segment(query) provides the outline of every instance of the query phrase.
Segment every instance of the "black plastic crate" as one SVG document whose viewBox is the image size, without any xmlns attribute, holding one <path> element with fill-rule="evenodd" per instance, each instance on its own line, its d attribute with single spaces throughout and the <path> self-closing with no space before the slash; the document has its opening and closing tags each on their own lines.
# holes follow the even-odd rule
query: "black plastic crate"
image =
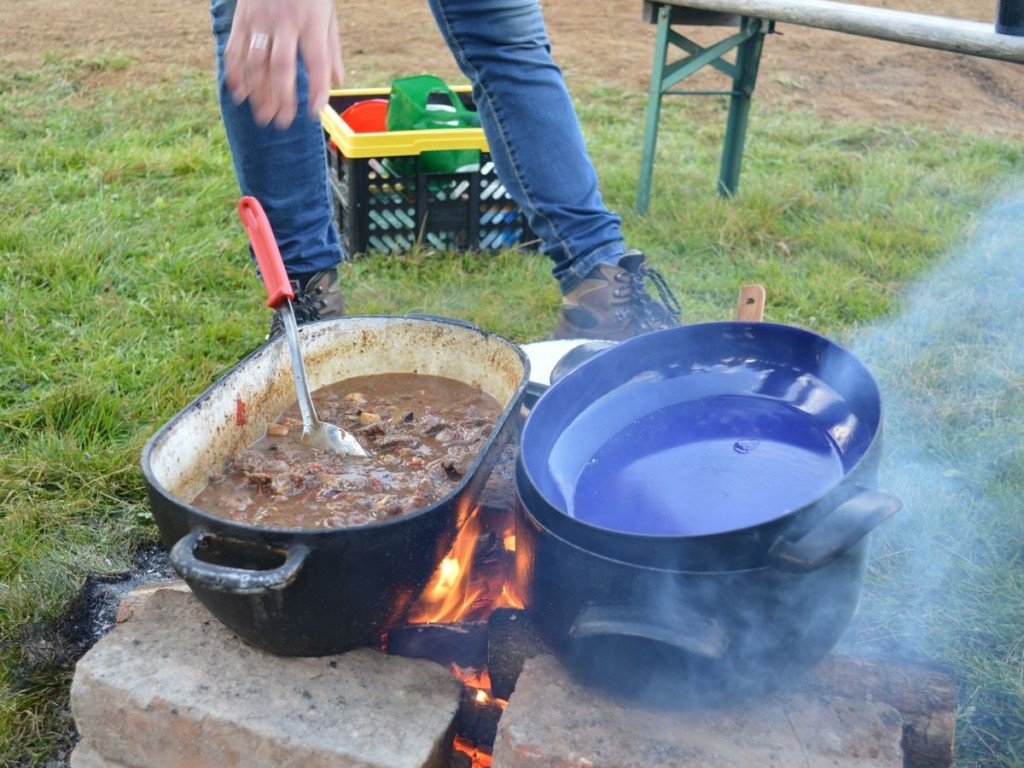
<svg viewBox="0 0 1024 768">
<path fill-rule="evenodd" d="M 480 128 L 370 133 L 354 133 L 339 116 L 360 99 L 387 98 L 387 90 L 376 89 L 368 91 L 340 91 L 333 93 L 323 122 L 326 136 L 328 169 L 335 205 L 335 217 L 346 253 L 352 256 L 370 251 L 389 253 L 406 252 L 418 247 L 446 251 L 479 251 L 537 247 L 535 239 L 521 211 L 498 180 Z M 423 173 L 420 169 L 420 152 L 438 149 L 437 141 L 462 148 L 481 150 L 479 169 L 449 173 Z M 463 91 L 458 94 L 469 105 L 469 94 Z"/>
</svg>

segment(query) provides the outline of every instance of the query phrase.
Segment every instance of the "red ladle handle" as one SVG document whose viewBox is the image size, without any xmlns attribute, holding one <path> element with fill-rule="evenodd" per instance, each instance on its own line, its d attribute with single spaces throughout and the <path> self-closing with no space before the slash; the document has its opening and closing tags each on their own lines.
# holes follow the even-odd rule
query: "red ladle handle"
<svg viewBox="0 0 1024 768">
<path fill-rule="evenodd" d="M 247 231 L 259 268 L 260 274 L 268 294 L 267 306 L 276 309 L 286 300 L 294 299 L 294 295 L 270 222 L 260 202 L 255 197 L 245 196 L 238 203 L 238 213 L 243 225 Z"/>
</svg>

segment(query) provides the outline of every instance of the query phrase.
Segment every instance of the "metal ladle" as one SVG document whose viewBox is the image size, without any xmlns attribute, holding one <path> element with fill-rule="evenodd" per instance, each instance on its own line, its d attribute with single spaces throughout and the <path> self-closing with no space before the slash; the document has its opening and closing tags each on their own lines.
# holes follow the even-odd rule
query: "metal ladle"
<svg viewBox="0 0 1024 768">
<path fill-rule="evenodd" d="M 317 416 L 308 385 L 299 342 L 297 325 L 291 301 L 294 296 L 270 223 L 262 206 L 256 198 L 248 196 L 241 198 L 238 207 L 239 215 L 249 237 L 268 296 L 267 305 L 280 313 L 292 360 L 292 368 L 303 425 L 302 442 L 315 448 L 331 450 L 340 454 L 364 457 L 369 455 L 352 434 L 338 426 L 321 421 Z"/>
</svg>

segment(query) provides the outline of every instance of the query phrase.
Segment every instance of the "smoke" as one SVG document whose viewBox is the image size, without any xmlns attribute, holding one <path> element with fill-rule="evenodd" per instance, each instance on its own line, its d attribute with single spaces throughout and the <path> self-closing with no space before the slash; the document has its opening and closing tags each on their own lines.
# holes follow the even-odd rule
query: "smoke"
<svg viewBox="0 0 1024 768">
<path fill-rule="evenodd" d="M 1024 637 L 1024 581 L 1017 574 L 1024 549 L 1024 276 L 1024 187 L 984 210 L 966 243 L 904 295 L 898 315 L 888 323 L 858 332 L 848 346 L 876 374 L 882 391 L 885 427 L 880 487 L 904 500 L 904 509 L 875 535 L 868 581 L 857 622 L 844 643 L 950 662 L 963 677 L 972 675 L 966 657 L 974 657 L 993 677 L 1021 678 Z"/>
</svg>

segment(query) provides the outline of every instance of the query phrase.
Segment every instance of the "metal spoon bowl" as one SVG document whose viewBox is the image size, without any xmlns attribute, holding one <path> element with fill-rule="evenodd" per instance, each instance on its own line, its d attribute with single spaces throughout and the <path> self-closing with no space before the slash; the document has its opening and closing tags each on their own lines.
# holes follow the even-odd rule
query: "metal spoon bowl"
<svg viewBox="0 0 1024 768">
<path fill-rule="evenodd" d="M 291 300 L 295 298 L 270 223 L 262 206 L 256 198 L 246 196 L 239 201 L 238 213 L 248 233 L 268 296 L 267 304 L 281 315 L 292 362 L 292 368 L 303 425 L 302 442 L 315 448 L 331 450 L 340 454 L 364 457 L 369 455 L 352 434 L 337 426 L 320 420 L 317 416 L 308 385 L 298 335 L 298 329 Z"/>
</svg>

